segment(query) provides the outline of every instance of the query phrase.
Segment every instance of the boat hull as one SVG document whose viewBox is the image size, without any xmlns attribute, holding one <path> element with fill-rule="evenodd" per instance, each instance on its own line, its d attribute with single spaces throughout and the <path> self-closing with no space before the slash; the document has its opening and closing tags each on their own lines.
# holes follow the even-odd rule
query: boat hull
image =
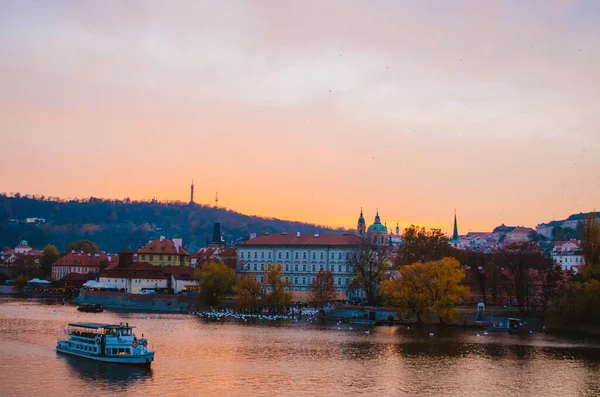
<svg viewBox="0 0 600 397">
<path fill-rule="evenodd" d="M 88 359 L 101 362 L 121 364 L 127 365 L 144 366 L 149 367 L 153 361 L 154 357 L 154 352 L 150 352 L 142 355 L 130 356 L 121 356 L 117 357 L 94 355 L 85 354 L 76 350 L 57 346 L 56 350 L 58 353 L 71 355 Z"/>
</svg>

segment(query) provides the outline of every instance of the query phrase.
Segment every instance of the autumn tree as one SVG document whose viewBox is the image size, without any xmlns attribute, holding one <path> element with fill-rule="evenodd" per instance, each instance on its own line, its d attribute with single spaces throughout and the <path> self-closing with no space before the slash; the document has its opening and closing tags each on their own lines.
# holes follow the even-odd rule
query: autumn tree
<svg viewBox="0 0 600 397">
<path fill-rule="evenodd" d="M 534 277 L 538 276 L 540 272 L 550 271 L 552 268 L 552 262 L 544 256 L 536 242 L 527 241 L 508 244 L 494 253 L 494 259 L 505 271 L 507 275 L 519 308 L 522 313 L 528 313 L 530 308 L 530 303 L 531 293 L 534 283 Z"/>
<path fill-rule="evenodd" d="M 419 262 L 401 267 L 399 278 L 384 281 L 382 288 L 382 300 L 388 306 L 395 307 L 400 317 L 414 317 L 419 325 L 430 319 L 432 315 L 436 315 L 440 323 L 455 323 L 459 315 L 456 307 L 468 294 L 467 288 L 461 284 L 467 274 L 456 259 L 447 257 L 437 261 Z"/>
<path fill-rule="evenodd" d="M 314 306 L 318 308 L 322 307 L 329 301 L 334 300 L 337 296 L 337 292 L 334 285 L 334 281 L 333 272 L 320 269 L 312 283 L 310 289 L 310 299 Z"/>
<path fill-rule="evenodd" d="M 200 304 L 207 305 L 214 305 L 219 303 L 221 298 L 226 295 L 231 294 L 237 282 L 237 278 L 233 272 L 228 266 L 221 262 L 210 262 L 203 265 L 201 269 L 194 272 L 194 278 L 198 280 L 199 288 L 198 300 Z"/>
<path fill-rule="evenodd" d="M 266 289 L 265 302 L 272 308 L 278 312 L 282 312 L 283 308 L 291 304 L 292 300 L 292 293 L 288 290 L 292 285 L 291 281 L 284 279 L 283 272 L 281 264 L 269 264 L 266 271 L 264 272 L 263 285 Z"/>
<path fill-rule="evenodd" d="M 234 289 L 234 291 L 237 295 L 237 303 L 240 308 L 249 308 L 256 309 L 262 288 L 261 284 L 257 282 L 255 273 L 251 273 L 245 276 L 244 276 L 239 279 L 237 284 Z"/>
<path fill-rule="evenodd" d="M 439 260 L 445 257 L 455 257 L 461 254 L 450 245 L 448 237 L 439 229 L 432 228 L 428 231 L 423 227 L 412 225 L 404 230 L 402 234 L 403 242 L 399 249 L 396 259 L 396 265 L 401 266 L 415 263 L 416 262 L 425 262 Z"/>
<path fill-rule="evenodd" d="M 364 292 L 368 305 L 376 305 L 380 299 L 380 291 L 381 285 L 387 275 L 390 268 L 390 262 L 387 253 L 387 247 L 373 244 L 364 239 L 361 244 L 351 254 L 347 262 L 354 275 L 353 285 Z"/>
<path fill-rule="evenodd" d="M 586 279 L 592 278 L 593 279 L 600 280 L 600 221 L 595 212 L 585 217 L 580 226 L 581 236 L 581 247 L 585 263 L 583 271 L 583 277 Z"/>
<path fill-rule="evenodd" d="M 69 245 L 65 251 L 65 254 L 69 253 L 72 251 L 78 252 L 82 251 L 85 253 L 93 255 L 99 252 L 99 247 L 93 242 L 89 240 L 75 240 Z"/>
<path fill-rule="evenodd" d="M 556 298 L 556 305 L 554 309 L 554 316 L 557 321 L 564 324 L 585 324 L 600 325 L 600 281 L 590 279 L 582 282 L 574 281 L 566 283 L 559 288 Z"/>
<path fill-rule="evenodd" d="M 46 277 L 52 273 L 52 264 L 58 260 L 60 256 L 57 248 L 53 245 L 46 245 L 43 250 L 40 263 L 41 269 Z"/>
</svg>

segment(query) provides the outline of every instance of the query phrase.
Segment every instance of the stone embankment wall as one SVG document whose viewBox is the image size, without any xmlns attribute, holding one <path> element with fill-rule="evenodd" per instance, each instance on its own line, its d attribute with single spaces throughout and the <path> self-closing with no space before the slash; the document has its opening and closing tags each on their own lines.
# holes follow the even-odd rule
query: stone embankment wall
<svg viewBox="0 0 600 397">
<path fill-rule="evenodd" d="M 79 295 L 74 302 L 78 304 L 87 303 L 101 304 L 108 308 L 112 308 L 147 311 L 180 312 L 193 311 L 197 309 L 195 297 L 191 296 L 155 295 L 143 295 L 112 292 L 91 291 L 81 290 Z"/>
<path fill-rule="evenodd" d="M 18 291 L 15 290 L 13 286 L 9 285 L 1 285 L 0 288 L 0 295 L 6 294 L 7 295 L 13 295 L 18 294 Z"/>
</svg>

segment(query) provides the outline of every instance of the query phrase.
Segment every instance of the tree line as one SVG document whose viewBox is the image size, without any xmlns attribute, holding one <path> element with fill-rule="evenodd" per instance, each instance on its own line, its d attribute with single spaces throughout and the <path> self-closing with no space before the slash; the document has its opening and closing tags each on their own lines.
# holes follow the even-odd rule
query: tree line
<svg viewBox="0 0 600 397">
<path fill-rule="evenodd" d="M 0 249 L 14 247 L 22 240 L 26 240 L 33 247 L 39 248 L 49 244 L 55 245 L 59 250 L 64 250 L 73 240 L 94 240 L 105 252 L 118 252 L 124 247 L 135 249 L 162 235 L 168 238 L 182 238 L 185 243 L 193 249 L 205 246 L 206 240 L 212 238 L 213 224 L 220 221 L 225 240 L 231 244 L 248 238 L 251 232 L 265 232 L 276 233 L 285 232 L 320 233 L 342 230 L 330 227 L 242 214 L 223 208 L 178 202 L 136 201 L 130 200 L 105 200 L 92 197 L 87 199 L 67 200 L 49 199 L 43 196 L 9 195 L 0 193 Z M 46 222 L 42 224 L 24 223 L 27 217 L 44 218 Z"/>
</svg>

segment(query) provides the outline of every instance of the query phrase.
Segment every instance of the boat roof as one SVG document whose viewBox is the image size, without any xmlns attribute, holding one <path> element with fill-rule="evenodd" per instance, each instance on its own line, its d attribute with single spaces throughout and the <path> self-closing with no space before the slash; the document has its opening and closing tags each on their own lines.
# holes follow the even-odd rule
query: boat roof
<svg viewBox="0 0 600 397">
<path fill-rule="evenodd" d="M 75 323 L 69 323 L 69 326 L 85 328 L 92 329 L 101 329 L 99 328 L 108 329 L 114 329 L 131 328 L 135 328 L 135 327 L 127 325 L 123 325 L 105 324 L 101 323 L 85 322 L 77 322 Z"/>
</svg>

